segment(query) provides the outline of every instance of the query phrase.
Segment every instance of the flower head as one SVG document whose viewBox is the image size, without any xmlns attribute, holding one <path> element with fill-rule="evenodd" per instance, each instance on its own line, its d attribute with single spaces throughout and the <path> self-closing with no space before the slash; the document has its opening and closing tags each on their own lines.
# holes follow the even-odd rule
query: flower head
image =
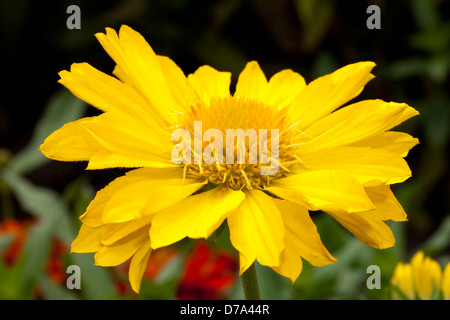
<svg viewBox="0 0 450 320">
<path fill-rule="evenodd" d="M 414 299 L 418 298 L 424 300 L 435 298 L 441 290 L 445 298 L 448 299 L 448 289 L 449 291 L 448 276 L 450 263 L 448 264 L 443 275 L 441 268 L 437 261 L 429 257 L 425 257 L 423 251 L 418 251 L 412 258 L 409 264 L 400 262 L 395 269 L 390 283 L 409 299 Z M 399 298 L 398 294 L 394 292 L 394 297 Z"/>
<path fill-rule="evenodd" d="M 230 94 L 231 74 L 204 65 L 187 77 L 171 59 L 156 54 L 140 34 L 123 25 L 118 33 L 108 28 L 95 36 L 116 64 L 113 78 L 85 63 L 72 64 L 70 71 L 61 71 L 60 82 L 76 96 L 103 111 L 102 115 L 82 119 L 67 124 L 49 136 L 40 148 L 47 157 L 62 161 L 88 161 L 87 169 L 102 169 L 116 167 L 133 168 L 100 191 L 81 217 L 83 223 L 78 236 L 71 246 L 73 252 L 95 252 L 96 265 L 111 266 L 131 259 L 129 277 L 133 290 L 138 291 L 142 275 L 152 250 L 170 245 L 184 238 L 208 238 L 223 222 L 229 226 L 231 243 L 239 252 L 241 274 L 256 260 L 294 281 L 302 271 L 302 257 L 315 266 L 323 266 L 337 261 L 323 245 L 316 227 L 309 214 L 309 210 L 324 210 L 363 242 L 377 248 L 386 248 L 394 245 L 395 240 L 385 220 L 406 221 L 406 215 L 390 189 L 390 185 L 405 180 L 412 175 L 404 157 L 418 141 L 407 134 L 389 130 L 419 113 L 404 103 L 367 100 L 339 108 L 358 95 L 372 77 L 373 62 L 362 62 L 349 65 L 307 84 L 301 75 L 291 70 L 281 70 L 268 80 L 256 61 L 249 62 L 239 76 L 235 92 Z M 263 174 L 267 168 L 276 168 L 269 174 Z"/>
</svg>

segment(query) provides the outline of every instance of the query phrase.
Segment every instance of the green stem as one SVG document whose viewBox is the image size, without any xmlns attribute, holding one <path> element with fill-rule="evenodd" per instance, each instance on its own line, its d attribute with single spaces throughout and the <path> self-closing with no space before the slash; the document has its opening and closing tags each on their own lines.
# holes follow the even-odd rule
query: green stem
<svg viewBox="0 0 450 320">
<path fill-rule="evenodd" d="M 255 263 L 254 263 L 242 274 L 241 279 L 244 291 L 245 299 L 248 300 L 261 300 L 260 295 L 258 282 L 256 272 Z"/>
</svg>

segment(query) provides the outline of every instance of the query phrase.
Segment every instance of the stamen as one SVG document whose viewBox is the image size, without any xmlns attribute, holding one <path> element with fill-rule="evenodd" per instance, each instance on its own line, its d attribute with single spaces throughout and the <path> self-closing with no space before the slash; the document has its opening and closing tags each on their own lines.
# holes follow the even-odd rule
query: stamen
<svg viewBox="0 0 450 320">
<path fill-rule="evenodd" d="M 188 166 L 189 165 L 185 164 L 183 170 L 183 178 L 182 182 L 184 185 L 186 176 Z"/>
<path fill-rule="evenodd" d="M 303 162 L 298 156 L 294 154 L 295 155 L 291 155 L 301 164 L 303 164 Z"/>
<path fill-rule="evenodd" d="M 250 182 L 247 177 L 247 176 L 242 168 L 240 171 L 246 181 L 247 185 L 250 190 L 252 189 Z"/>
<path fill-rule="evenodd" d="M 304 144 L 312 137 L 295 127 L 301 120 L 293 124 L 285 123 L 285 113 L 276 106 L 270 106 L 264 102 L 253 99 L 246 99 L 230 96 L 232 97 L 212 99 L 208 105 L 193 105 L 180 117 L 181 123 L 176 127 L 186 128 L 194 138 L 194 121 L 202 121 L 202 133 L 209 129 L 216 129 L 223 133 L 223 139 L 226 138 L 227 129 L 246 131 L 252 129 L 257 133 L 256 141 L 247 134 L 244 151 L 245 155 L 245 163 L 240 164 L 235 162 L 229 164 L 225 163 L 226 143 L 224 143 L 224 149 L 220 158 L 216 149 L 211 156 L 217 161 L 208 165 L 204 162 L 187 164 L 183 169 L 183 180 L 193 177 L 206 179 L 211 183 L 234 190 L 253 189 L 259 188 L 263 189 L 269 186 L 270 182 L 286 175 L 293 164 L 298 162 L 302 163 L 300 158 L 295 155 L 297 147 Z M 255 159 L 250 159 L 251 151 L 255 146 L 251 144 L 256 143 L 256 149 L 259 153 L 260 142 L 258 133 L 260 129 L 271 133 L 271 129 L 279 129 L 278 152 L 279 157 L 267 155 L 272 165 L 278 164 L 278 173 L 271 175 L 262 175 L 262 168 L 269 167 L 259 162 L 257 154 Z M 203 158 L 195 156 L 193 139 L 190 146 L 192 159 Z M 272 146 L 272 140 L 269 134 L 263 143 Z M 204 140 L 201 148 L 205 147 Z M 235 144 L 234 151 L 238 150 Z M 219 164 L 219 160 L 224 161 Z"/>
</svg>

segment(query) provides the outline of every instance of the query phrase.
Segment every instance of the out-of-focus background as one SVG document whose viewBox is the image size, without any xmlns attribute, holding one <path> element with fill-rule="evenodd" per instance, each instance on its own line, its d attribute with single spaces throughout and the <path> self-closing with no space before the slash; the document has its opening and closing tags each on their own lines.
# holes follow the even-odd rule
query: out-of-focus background
<svg viewBox="0 0 450 320">
<path fill-rule="evenodd" d="M 233 74 L 232 83 L 248 61 L 257 60 L 268 77 L 281 69 L 290 68 L 302 74 L 308 82 L 350 63 L 368 60 L 376 62 L 377 66 L 373 71 L 376 76 L 357 99 L 381 98 L 388 101 L 405 102 L 420 111 L 421 115 L 406 122 L 399 129 L 420 138 L 420 142 L 407 157 L 414 177 L 392 189 L 408 213 L 409 221 L 405 223 L 391 223 L 397 242 L 395 247 L 380 251 L 364 245 L 329 217 L 319 213 L 313 216 L 325 245 L 339 261 L 327 267 L 314 268 L 305 261 L 303 272 L 294 284 L 267 268 L 257 266 L 262 297 L 268 299 L 391 299 L 390 279 L 397 262 L 409 260 L 419 248 L 444 266 L 450 259 L 450 176 L 448 159 L 450 130 L 450 1 L 442 0 L 357 1 L 307 0 L 221 0 L 199 1 L 180 0 L 150 1 L 142 0 L 120 1 L 60 1 L 6 0 L 0 2 L 1 75 L 0 86 L 0 299 L 242 299 L 242 291 L 237 276 L 237 258 L 225 234 L 217 242 L 186 240 L 172 247 L 159 250 L 151 258 L 139 296 L 131 291 L 127 277 L 127 265 L 111 268 L 94 267 L 92 254 L 69 254 L 71 241 L 75 238 L 80 224 L 78 218 L 99 189 L 122 174 L 122 170 L 85 171 L 86 163 L 66 163 L 47 160 L 37 149 L 47 136 L 65 123 L 99 112 L 77 99 L 57 83 L 59 71 L 70 68 L 72 62 L 87 62 L 110 75 L 114 65 L 93 35 L 108 26 L 118 30 L 121 24 L 127 24 L 142 34 L 157 53 L 171 57 L 188 75 L 203 63 Z M 66 11 L 69 5 L 78 5 L 81 11 L 81 29 L 68 30 L 66 23 L 70 15 Z M 78 265 L 81 271 L 81 289 L 67 289 L 68 265 Z M 366 285 L 369 265 L 378 265 L 381 271 L 381 289 L 369 289 Z M 381 29 L 369 29 L 366 24 L 371 14 L 365 11 L 371 5 L 380 6 Z"/>
</svg>

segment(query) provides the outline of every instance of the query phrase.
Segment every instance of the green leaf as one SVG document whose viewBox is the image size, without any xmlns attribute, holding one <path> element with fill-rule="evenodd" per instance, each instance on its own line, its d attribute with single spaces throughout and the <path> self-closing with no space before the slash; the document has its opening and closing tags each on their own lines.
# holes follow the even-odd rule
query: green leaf
<svg viewBox="0 0 450 320">
<path fill-rule="evenodd" d="M 290 299 L 293 293 L 293 289 L 290 280 L 284 277 L 277 273 L 272 269 L 266 266 L 262 266 L 255 260 L 256 269 L 260 291 L 261 297 L 262 299 L 271 300 L 283 300 Z"/>
<path fill-rule="evenodd" d="M 184 260 L 184 256 L 180 254 L 178 254 L 165 263 L 161 269 L 161 270 L 157 276 L 154 281 L 155 283 L 160 284 L 180 278 L 181 275 L 179 271 L 183 269 Z"/>
<path fill-rule="evenodd" d="M 71 257 L 75 265 L 80 266 L 81 278 L 81 287 L 80 292 L 84 298 L 91 300 L 103 300 L 112 299 L 117 296 L 114 286 L 112 278 L 108 271 L 108 268 L 97 266 L 94 265 L 94 258 L 92 254 L 86 254 L 72 253 Z"/>
<path fill-rule="evenodd" d="M 52 190 L 36 186 L 31 183 L 21 176 L 11 170 L 5 169 L 0 174 L 0 179 L 7 183 L 22 209 L 37 218 L 37 223 L 31 227 L 29 235 L 23 251 L 23 272 L 21 280 L 26 286 L 31 286 L 39 281 L 43 273 L 50 250 L 51 240 L 57 237 L 69 244 L 75 237 L 69 217 L 68 209 L 56 192 Z"/>
<path fill-rule="evenodd" d="M 0 254 L 6 249 L 13 239 L 13 236 L 10 234 L 0 234 Z"/>
<path fill-rule="evenodd" d="M 79 299 L 77 295 L 76 295 L 74 291 L 71 291 L 64 286 L 58 285 L 51 281 L 48 277 L 44 276 L 39 283 L 39 285 L 42 290 L 45 299 L 48 300 L 77 300 Z"/>
<path fill-rule="evenodd" d="M 10 167 L 14 172 L 25 174 L 32 171 L 49 160 L 39 151 L 39 147 L 50 134 L 67 123 L 73 121 L 82 117 L 86 110 L 87 105 L 85 103 L 74 96 L 67 89 L 63 89 L 59 91 L 52 97 L 44 111 L 44 113 L 36 125 L 31 139 L 25 148 L 20 151 L 11 161 Z"/>
<path fill-rule="evenodd" d="M 450 246 L 450 216 L 446 216 L 438 228 L 423 245 L 423 251 L 428 255 L 434 256 L 434 255 L 438 254 Z"/>
<path fill-rule="evenodd" d="M 0 179 L 6 182 L 18 201 L 21 208 L 32 215 L 41 219 L 50 225 L 53 226 L 54 230 L 58 230 L 58 235 L 67 242 L 71 242 L 75 236 L 69 218 L 69 211 L 67 207 L 60 197 L 58 193 L 52 190 L 34 185 L 24 178 L 12 171 L 4 169 L 0 174 Z"/>
<path fill-rule="evenodd" d="M 22 258 L 24 261 L 24 267 L 21 281 L 26 284 L 32 286 L 39 281 L 44 272 L 46 262 L 49 256 L 52 236 L 54 232 L 54 225 L 46 221 L 42 221 L 30 229 L 29 236 L 24 248 Z"/>
<path fill-rule="evenodd" d="M 413 17 L 415 20 L 416 24 L 421 31 L 432 31 L 436 30 L 439 26 L 441 21 L 439 14 L 439 10 L 436 1 L 424 0 L 413 0 L 412 3 L 412 9 Z"/>
<path fill-rule="evenodd" d="M 312 50 L 316 49 L 318 45 L 325 35 L 332 21 L 334 10 L 334 3 L 328 0 L 324 1 L 306 0 L 296 0 L 294 3 L 297 15 L 302 24 L 303 28 L 301 30 L 302 34 L 300 40 L 304 49 L 313 51 Z"/>
<path fill-rule="evenodd" d="M 0 300 L 23 299 L 32 299 L 32 287 L 28 285 L 22 281 L 23 267 L 24 262 L 22 258 L 22 260 L 16 261 L 13 265 L 9 266 L 4 265 L 0 260 Z"/>
</svg>

